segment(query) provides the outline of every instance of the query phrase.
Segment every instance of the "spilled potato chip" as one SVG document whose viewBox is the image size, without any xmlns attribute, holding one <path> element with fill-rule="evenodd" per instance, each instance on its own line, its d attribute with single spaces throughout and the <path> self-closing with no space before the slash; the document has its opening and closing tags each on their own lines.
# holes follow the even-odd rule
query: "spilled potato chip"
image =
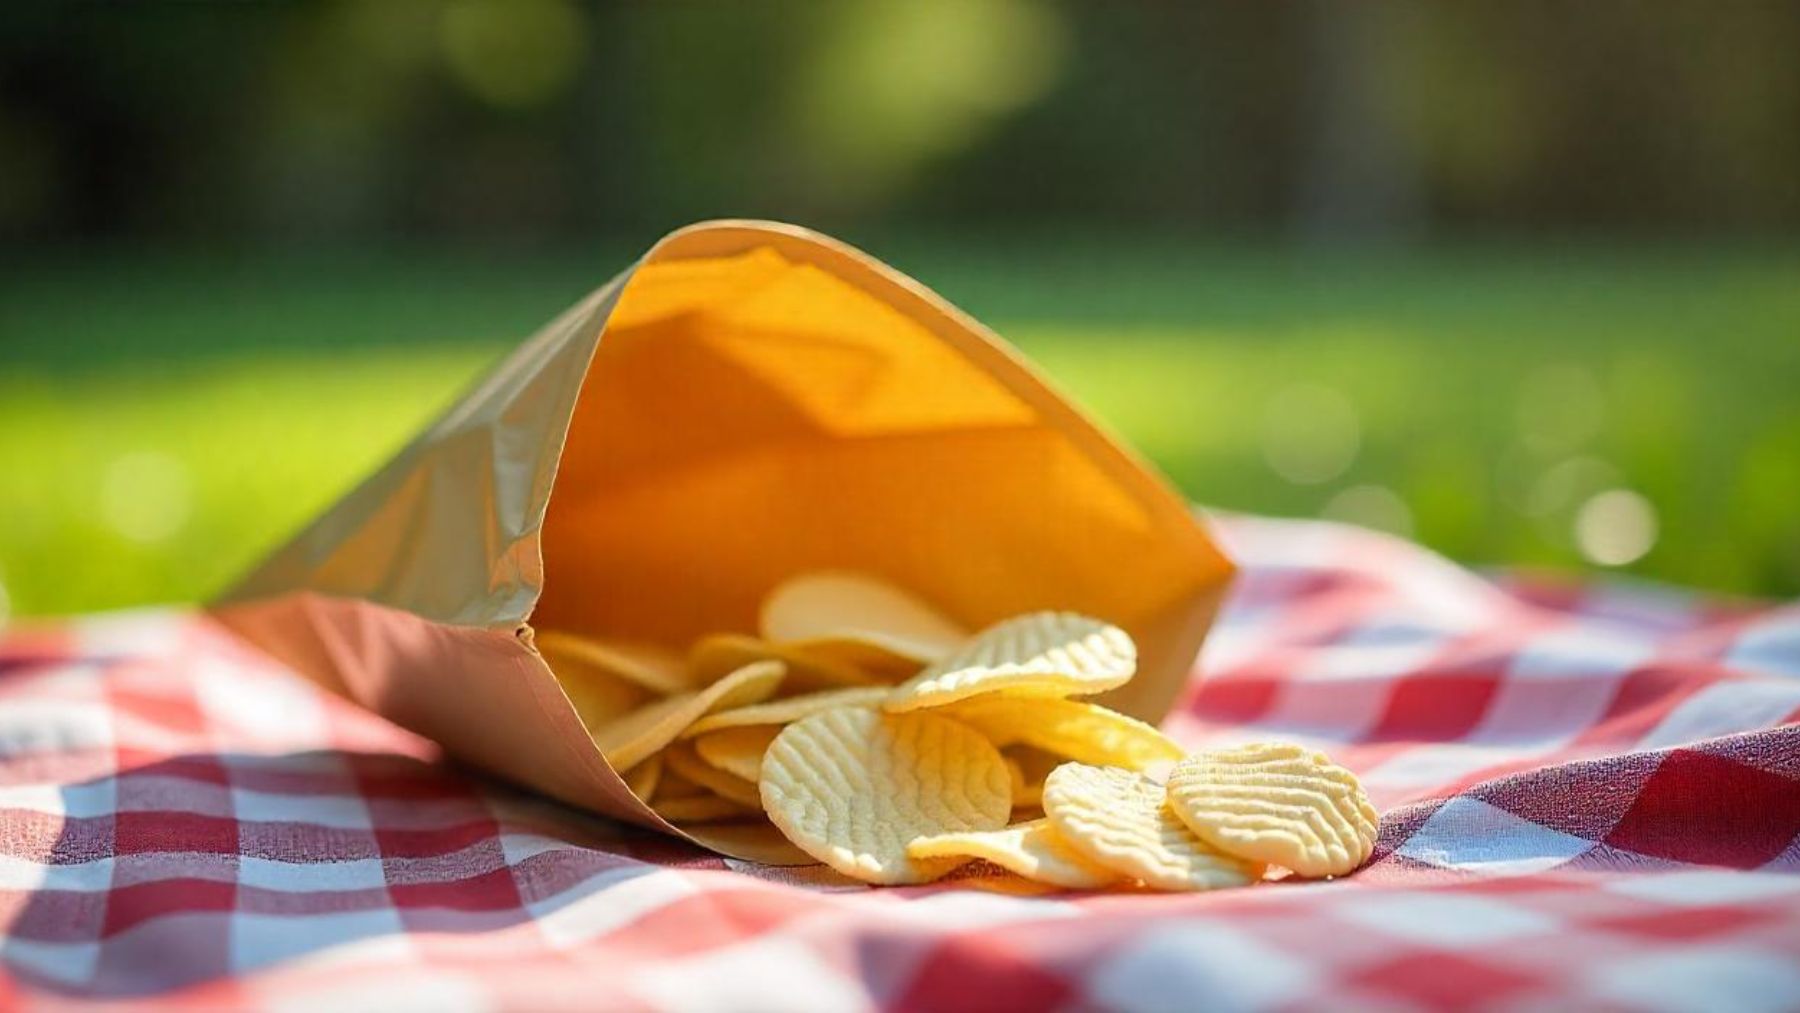
<svg viewBox="0 0 1800 1013">
<path fill-rule="evenodd" d="M 1155 764 L 1177 761 L 1185 754 L 1178 744 L 1150 725 L 1096 704 L 1056 697 L 1015 697 L 1002 694 L 985 694 L 946 706 L 942 712 L 979 730 L 998 746 L 1027 745 L 1080 762 L 1142 771 Z"/>
<path fill-rule="evenodd" d="M 785 670 L 780 662 L 763 661 L 744 666 L 702 690 L 669 697 L 644 706 L 596 730 L 589 728 L 605 760 L 616 770 L 628 769 L 670 743 L 690 724 L 711 711 L 746 706 L 768 698 L 781 684 Z"/>
<path fill-rule="evenodd" d="M 915 859 L 983 859 L 1033 881 L 1073 889 L 1095 889 L 1119 881 L 1120 875 L 1088 859 L 1068 845 L 1046 819 L 1039 819 L 993 831 L 972 831 L 917 838 L 908 847 L 908 855 Z"/>
<path fill-rule="evenodd" d="M 915 838 L 959 831 L 1000 829 L 1011 812 L 1010 784 L 1004 762 L 995 747 L 965 725 L 930 714 L 888 715 L 869 709 L 847 708 L 818 713 L 784 728 L 764 756 L 760 782 L 761 800 L 772 822 L 797 846 L 845 875 L 876 884 L 924 883 L 953 869 L 955 860 L 917 860 L 906 853 Z"/>
<path fill-rule="evenodd" d="M 1046 817 L 1071 847 L 1094 863 L 1158 889 L 1173 891 L 1198 891 L 1249 884 L 1261 876 L 1261 866 L 1222 853 L 1193 835 L 1167 806 L 1164 787 L 1138 773 L 1116 768 L 1065 762 L 1049 775 L 1042 796 Z"/>
<path fill-rule="evenodd" d="M 1220 850 L 1243 858 L 1282 866 L 1305 878 L 1348 874 L 1369 859 L 1378 833 L 1379 816 L 1355 775 L 1319 752 L 1291 743 L 1258 743 L 1194 754 L 1174 765 L 1166 788 L 1171 809 L 1194 834 Z"/>
<path fill-rule="evenodd" d="M 937 662 L 899 686 L 888 697 L 883 706 L 893 714 L 940 706 L 983 694 L 1002 692 L 1016 695 L 1058 697 L 1098 693 L 1125 684 L 1136 671 L 1136 649 L 1128 634 L 1114 625 L 1069 612 L 1039 612 L 1013 618 L 988 628 L 959 650 Z"/>
</svg>

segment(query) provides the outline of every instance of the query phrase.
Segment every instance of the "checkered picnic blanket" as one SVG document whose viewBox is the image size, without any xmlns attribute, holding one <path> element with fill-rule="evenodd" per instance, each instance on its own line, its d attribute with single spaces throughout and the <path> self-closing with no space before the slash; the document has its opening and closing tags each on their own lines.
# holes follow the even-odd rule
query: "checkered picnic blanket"
<svg viewBox="0 0 1800 1013">
<path fill-rule="evenodd" d="M 1385 818 L 1374 862 L 1352 878 L 1189 895 L 1043 892 L 998 875 L 903 889 L 864 890 L 810 870 L 762 870 L 569 810 L 441 762 L 433 746 L 313 687 L 186 610 L 98 616 L 0 638 L 0 1006 L 43 1007 L 90 999 L 233 1007 L 821 1009 L 1419 1007 L 1800 1008 L 1800 612 L 1800 607 L 1723 606 L 1657 589 L 1531 585 L 1483 579 L 1401 541 L 1337 525 L 1238 518 L 1223 527 L 1245 570 L 1167 730 L 1188 745 L 1275 735 L 1319 744 L 1362 775 Z"/>
</svg>

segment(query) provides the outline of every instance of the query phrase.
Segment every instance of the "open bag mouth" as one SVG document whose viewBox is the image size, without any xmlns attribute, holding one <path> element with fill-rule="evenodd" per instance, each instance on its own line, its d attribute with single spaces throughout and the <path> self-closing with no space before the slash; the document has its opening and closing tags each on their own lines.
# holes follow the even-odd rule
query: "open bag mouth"
<svg viewBox="0 0 1800 1013">
<path fill-rule="evenodd" d="M 1139 646 L 1140 675 L 1102 702 L 1154 723 L 1179 691 L 1232 570 L 1188 506 L 1133 453 L 1097 428 L 998 338 L 923 288 L 867 256 L 800 228 L 727 221 L 685 228 L 657 244 L 636 267 L 535 336 L 385 468 L 251 574 L 219 608 L 230 624 L 299 669 L 472 761 L 576 803 L 668 830 L 600 758 L 528 634 L 532 628 L 682 648 L 708 633 L 756 631 L 759 602 L 779 582 L 804 570 L 858 570 L 909 590 L 971 630 L 1026 611 L 1059 608 L 1101 617 L 1126 629 Z M 478 702 L 507 692 L 536 701 L 528 708 Z M 519 721 L 540 725 L 525 735 L 492 726 Z M 461 685 L 480 683 L 477 700 L 454 700 Z M 284 627 L 311 624 L 310 638 Z"/>
</svg>

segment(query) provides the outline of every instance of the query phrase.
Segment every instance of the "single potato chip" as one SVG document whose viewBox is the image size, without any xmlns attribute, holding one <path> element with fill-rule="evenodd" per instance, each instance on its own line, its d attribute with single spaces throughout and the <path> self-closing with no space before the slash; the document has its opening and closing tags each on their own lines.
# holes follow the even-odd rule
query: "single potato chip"
<svg viewBox="0 0 1800 1013">
<path fill-rule="evenodd" d="M 764 756 L 760 782 L 761 799 L 770 819 L 796 846 L 849 877 L 880 884 L 920 883 L 935 879 L 955 866 L 952 860 L 918 860 L 908 857 L 906 847 L 915 838 L 960 831 L 1000 829 L 1011 812 L 1010 782 L 1000 753 L 976 732 L 956 722 L 930 714 L 888 715 L 869 709 L 843 708 L 815 714 L 784 728 Z"/>
<path fill-rule="evenodd" d="M 583 724 L 590 732 L 610 724 L 643 706 L 654 697 L 651 691 L 604 670 L 588 668 L 577 669 L 552 665 L 551 672 L 569 699 Z"/>
<path fill-rule="evenodd" d="M 709 793 L 694 795 L 655 801 L 650 808 L 669 823 L 679 825 L 687 823 L 707 823 L 739 819 L 755 814 L 756 810 L 727 798 Z"/>
<path fill-rule="evenodd" d="M 781 686 L 785 670 L 779 661 L 761 661 L 742 667 L 700 691 L 685 693 L 655 701 L 597 729 L 590 725 L 589 730 L 607 762 L 616 770 L 625 770 L 665 747 L 692 723 L 712 711 L 746 706 L 767 699 Z"/>
<path fill-rule="evenodd" d="M 1152 726 L 1097 704 L 1057 697 L 1018 697 L 1005 694 L 984 694 L 946 706 L 941 713 L 976 728 L 998 747 L 1026 745 L 1083 763 L 1142 771 L 1155 764 L 1175 762 L 1185 754 L 1179 745 Z"/>
<path fill-rule="evenodd" d="M 872 576 L 857 573 L 824 571 L 796 575 L 781 583 L 766 596 L 761 609 L 760 628 L 765 640 L 817 648 L 825 656 L 835 656 L 831 644 L 869 647 L 910 663 L 913 668 L 939 660 L 957 649 L 970 636 L 967 631 L 912 594 Z M 861 668 L 876 661 L 864 654 Z"/>
<path fill-rule="evenodd" d="M 777 660 L 787 665 L 789 675 L 785 687 L 790 691 L 806 692 L 850 686 L 886 685 L 883 680 L 856 668 L 779 645 L 772 644 L 747 636 L 726 633 L 706 636 L 695 643 L 689 655 L 689 664 L 696 677 L 704 683 L 743 666 L 760 661 Z"/>
<path fill-rule="evenodd" d="M 771 824 L 760 816 L 751 820 L 679 825 L 680 829 L 699 844 L 733 858 L 770 866 L 818 866 L 817 860 L 794 846 Z"/>
<path fill-rule="evenodd" d="M 558 630 L 546 630 L 536 634 L 533 642 L 554 668 L 595 669 L 609 673 L 664 696 L 697 690 L 700 686 L 679 654 L 654 645 L 587 637 Z"/>
<path fill-rule="evenodd" d="M 1095 889 L 1118 881 L 1121 877 L 1109 868 L 1094 863 L 1068 845 L 1046 819 L 1038 819 L 997 830 L 954 833 L 916 839 L 908 845 L 908 855 L 917 860 L 963 858 L 967 860 L 984 859 L 1034 881 L 1072 889 Z"/>
<path fill-rule="evenodd" d="M 1122 629 L 1096 619 L 1067 612 L 1038 612 L 1006 620 L 980 633 L 964 647 L 932 665 L 895 689 L 883 704 L 889 712 L 898 713 L 939 706 L 983 694 L 1001 692 L 1023 696 L 1060 697 L 1098 693 L 1125 684 L 1136 671 L 1136 646 Z"/>
<path fill-rule="evenodd" d="M 760 810 L 761 804 L 757 782 L 739 777 L 703 761 L 695 752 L 692 742 L 679 741 L 669 746 L 661 755 L 670 770 L 716 794 L 755 810 Z"/>
<path fill-rule="evenodd" d="M 1002 748 L 1002 754 L 1019 774 L 1019 781 L 1015 783 L 1014 800 L 1015 809 L 1040 806 L 1043 786 L 1050 772 L 1062 762 L 1063 758 L 1034 747 L 1014 745 Z"/>
<path fill-rule="evenodd" d="M 648 801 L 655 793 L 662 776 L 664 766 L 662 755 L 651 755 L 623 773 L 622 778 L 626 785 L 639 800 Z"/>
<path fill-rule="evenodd" d="M 1172 812 L 1197 836 L 1229 854 L 1290 869 L 1297 875 L 1314 878 L 1347 874 L 1362 865 L 1371 854 L 1379 829 L 1379 815 L 1355 775 L 1320 752 L 1292 743 L 1259 743 L 1193 754 L 1175 765 L 1168 778 L 1167 795 Z"/>
<path fill-rule="evenodd" d="M 843 707 L 878 708 L 889 691 L 886 687 L 872 686 L 820 691 L 798 695 L 741 708 L 713 713 L 696 722 L 684 733 L 684 737 L 690 737 L 725 728 L 758 725 L 785 725 L 822 711 Z"/>
<path fill-rule="evenodd" d="M 1224 854 L 1194 836 L 1166 805 L 1164 787 L 1134 771 L 1071 762 L 1057 767 L 1046 781 L 1042 799 L 1046 817 L 1070 846 L 1093 862 L 1155 888 L 1173 891 L 1197 891 L 1248 884 L 1261 876 L 1259 865 Z"/>
<path fill-rule="evenodd" d="M 754 784 L 759 781 L 763 756 L 782 728 L 778 725 L 753 725 L 720 729 L 700 736 L 692 740 L 695 751 L 704 762 Z"/>
</svg>

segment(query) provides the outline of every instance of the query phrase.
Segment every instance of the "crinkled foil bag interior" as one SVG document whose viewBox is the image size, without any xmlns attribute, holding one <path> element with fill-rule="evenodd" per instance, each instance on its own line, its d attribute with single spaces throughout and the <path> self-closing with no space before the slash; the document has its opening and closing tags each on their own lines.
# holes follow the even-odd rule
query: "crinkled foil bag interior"
<svg viewBox="0 0 1800 1013">
<path fill-rule="evenodd" d="M 531 337 L 394 458 L 264 561 L 212 607 L 226 625 L 302 674 L 441 745 L 462 760 L 580 807 L 677 834 L 630 792 L 601 756 L 532 639 L 535 627 L 682 647 L 707 632 L 754 632 L 761 595 L 792 573 L 821 568 L 862 570 L 916 592 L 971 629 L 1032 609 L 1072 609 L 1120 623 L 1140 644 L 1140 675 L 1104 702 L 1144 719 L 1160 720 L 1183 683 L 1232 570 L 1189 507 L 1137 456 L 1100 430 L 1000 339 L 923 287 L 866 255 L 799 227 L 716 221 L 673 232 L 622 274 Z"/>
</svg>

